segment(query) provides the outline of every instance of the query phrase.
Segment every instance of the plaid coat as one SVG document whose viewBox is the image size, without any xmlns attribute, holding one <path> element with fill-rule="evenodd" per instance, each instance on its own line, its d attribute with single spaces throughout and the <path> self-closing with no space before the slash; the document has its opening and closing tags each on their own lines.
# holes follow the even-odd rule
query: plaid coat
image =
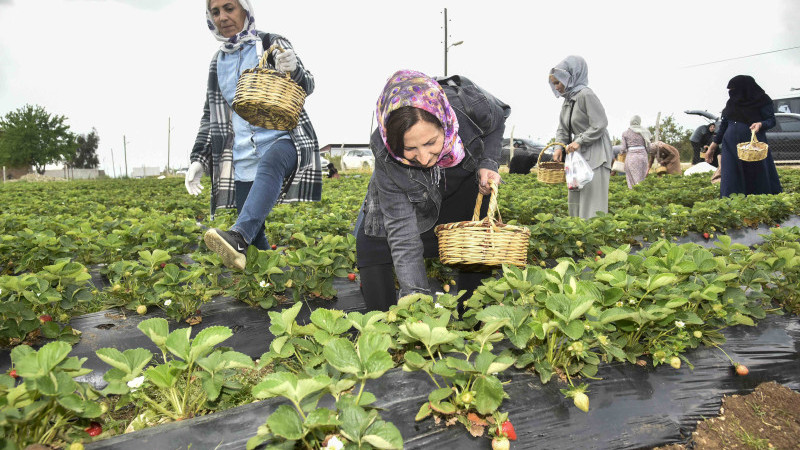
<svg viewBox="0 0 800 450">
<path fill-rule="evenodd" d="M 231 148 L 233 140 L 233 131 L 231 118 L 232 110 L 223 97 L 218 83 L 217 66 L 218 51 L 213 57 L 210 65 L 205 104 L 200 126 L 190 158 L 191 162 L 200 162 L 212 179 L 212 187 L 210 203 L 212 218 L 217 208 L 235 208 L 234 173 Z M 307 112 L 303 109 L 300 115 L 297 127 L 290 131 L 291 138 L 297 150 L 297 168 L 291 176 L 284 180 L 278 202 L 285 203 L 300 201 L 317 201 L 321 199 L 322 180 L 318 141 Z M 292 74 L 292 79 L 304 89 L 307 96 L 312 93 L 315 85 L 313 75 L 305 69 L 298 56 L 297 68 Z M 259 32 L 265 50 L 276 42 L 285 49 L 292 49 L 290 42 L 280 35 Z M 268 59 L 268 66 L 274 69 L 274 60 L 271 55 Z"/>
</svg>

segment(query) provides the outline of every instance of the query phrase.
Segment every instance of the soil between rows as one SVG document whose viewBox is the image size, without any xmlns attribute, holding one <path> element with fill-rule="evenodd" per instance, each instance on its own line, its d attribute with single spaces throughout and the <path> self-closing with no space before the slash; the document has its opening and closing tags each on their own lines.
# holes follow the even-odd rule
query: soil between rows
<svg viewBox="0 0 800 450">
<path fill-rule="evenodd" d="M 800 449 L 800 393 L 774 382 L 768 382 L 758 385 L 754 391 L 747 395 L 732 395 L 723 397 L 719 416 L 705 420 L 699 423 L 689 442 L 685 444 L 674 444 L 656 448 L 660 450 L 677 450 L 692 449 L 696 450 L 727 449 Z"/>
</svg>

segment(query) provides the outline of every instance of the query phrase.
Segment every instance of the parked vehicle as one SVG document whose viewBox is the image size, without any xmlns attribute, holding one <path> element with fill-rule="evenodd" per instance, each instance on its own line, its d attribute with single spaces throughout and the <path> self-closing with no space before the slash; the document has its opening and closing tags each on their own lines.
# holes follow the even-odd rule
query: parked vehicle
<svg viewBox="0 0 800 450">
<path fill-rule="evenodd" d="M 531 156 L 538 158 L 538 155 L 545 146 L 528 139 L 524 139 L 514 138 L 514 156 L 520 155 Z M 503 165 L 508 165 L 510 161 L 510 154 L 509 139 L 502 139 L 501 144 L 501 152 L 498 164 Z"/>
<path fill-rule="evenodd" d="M 355 170 L 359 169 L 364 170 L 370 170 L 374 169 L 374 156 L 371 150 L 367 149 L 352 149 L 354 150 L 349 150 L 342 156 L 341 163 L 343 170 Z"/>
<path fill-rule="evenodd" d="M 790 113 L 775 113 L 776 121 L 776 126 L 766 131 L 767 139 L 773 159 L 779 163 L 796 163 L 800 162 L 800 114 Z M 716 123 L 718 128 L 720 120 L 719 116 L 704 110 L 686 110 L 685 113 L 692 115 L 699 115 Z"/>
<path fill-rule="evenodd" d="M 328 173 L 329 173 L 328 166 L 331 162 L 324 156 L 320 155 L 321 168 L 321 172 L 323 176 L 323 177 L 327 177 Z"/>
</svg>

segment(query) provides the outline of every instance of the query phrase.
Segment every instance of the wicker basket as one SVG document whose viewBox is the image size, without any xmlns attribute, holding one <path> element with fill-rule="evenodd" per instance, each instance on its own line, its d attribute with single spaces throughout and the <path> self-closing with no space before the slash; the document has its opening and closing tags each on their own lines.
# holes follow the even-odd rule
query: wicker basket
<svg viewBox="0 0 800 450">
<path fill-rule="evenodd" d="M 238 115 L 253 125 L 267 129 L 288 131 L 294 129 L 297 125 L 306 95 L 304 90 L 287 74 L 267 68 L 267 57 L 276 49 L 283 52 L 281 47 L 273 45 L 262 56 L 256 67 L 244 71 L 238 81 L 233 103 L 233 108 Z"/>
<path fill-rule="evenodd" d="M 548 162 L 541 162 L 541 158 L 544 153 L 549 147 L 558 145 L 565 148 L 567 146 L 558 142 L 553 142 L 540 151 L 537 161 L 537 177 L 540 182 L 551 184 L 558 184 L 566 182 L 564 167 L 564 163 L 552 161 Z"/>
<path fill-rule="evenodd" d="M 503 224 L 497 208 L 497 195 L 498 189 L 496 184 L 490 183 L 492 193 L 489 202 L 487 216 L 482 220 L 478 220 L 482 203 L 483 195 L 478 195 L 472 221 L 449 223 L 436 226 L 435 230 L 439 243 L 439 254 L 441 262 L 448 265 L 453 265 L 474 270 L 507 264 L 522 266 L 527 265 L 527 253 L 529 242 L 530 232 L 529 228 Z M 498 219 L 493 218 L 496 214 Z"/>
<path fill-rule="evenodd" d="M 768 144 L 763 142 L 759 142 L 756 137 L 755 131 L 753 130 L 750 142 L 739 143 L 737 146 L 737 152 L 740 160 L 750 162 L 761 161 L 767 157 L 768 149 Z"/>
</svg>

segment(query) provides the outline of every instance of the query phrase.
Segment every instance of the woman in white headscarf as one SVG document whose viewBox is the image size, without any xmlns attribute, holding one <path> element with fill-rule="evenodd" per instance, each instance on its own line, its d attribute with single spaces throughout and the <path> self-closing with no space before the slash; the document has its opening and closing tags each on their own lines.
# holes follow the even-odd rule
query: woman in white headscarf
<svg viewBox="0 0 800 450">
<path fill-rule="evenodd" d="M 287 131 L 267 129 L 249 123 L 232 110 L 238 79 L 244 71 L 257 65 L 263 53 L 277 45 L 284 50 L 274 50 L 267 58 L 267 67 L 287 74 L 309 95 L 314 91 L 314 78 L 296 55 L 290 42 L 280 35 L 258 31 L 250 0 L 206 0 L 206 25 L 221 45 L 210 63 L 204 112 L 190 158 L 191 163 L 184 182 L 190 195 L 199 195 L 204 187 L 200 183 L 204 171 L 212 176 L 211 209 L 212 218 L 217 208 L 236 208 L 239 213 L 235 224 L 227 230 L 212 228 L 205 233 L 204 240 L 209 248 L 220 255 L 224 264 L 233 269 L 243 270 L 246 265 L 246 254 L 249 244 L 263 251 L 270 247 L 265 234 L 264 221 L 277 202 L 318 201 L 321 197 L 322 182 L 318 142 L 308 114 L 302 109 L 296 128 Z"/>
<path fill-rule="evenodd" d="M 611 141 L 607 128 L 608 121 L 603 107 L 596 95 L 588 86 L 588 69 L 585 61 L 582 57 L 573 55 L 568 57 L 551 69 L 549 76 L 549 83 L 556 97 L 563 97 L 564 101 L 556 134 L 556 141 L 568 144 L 564 150 L 568 153 L 578 151 L 594 171 L 593 180 L 580 190 L 570 190 L 568 194 L 568 207 L 570 216 L 588 219 L 594 217 L 599 211 L 608 212 L 608 190 L 613 157 Z M 554 160 L 561 161 L 563 152 L 560 147 L 555 150 Z"/>
<path fill-rule="evenodd" d="M 622 135 L 621 141 L 622 151 L 627 153 L 625 161 L 625 172 L 629 189 L 644 180 L 648 172 L 648 152 L 650 149 L 651 133 L 646 129 L 641 126 L 641 120 L 640 116 L 636 115 L 630 120 L 630 126 Z"/>
</svg>

